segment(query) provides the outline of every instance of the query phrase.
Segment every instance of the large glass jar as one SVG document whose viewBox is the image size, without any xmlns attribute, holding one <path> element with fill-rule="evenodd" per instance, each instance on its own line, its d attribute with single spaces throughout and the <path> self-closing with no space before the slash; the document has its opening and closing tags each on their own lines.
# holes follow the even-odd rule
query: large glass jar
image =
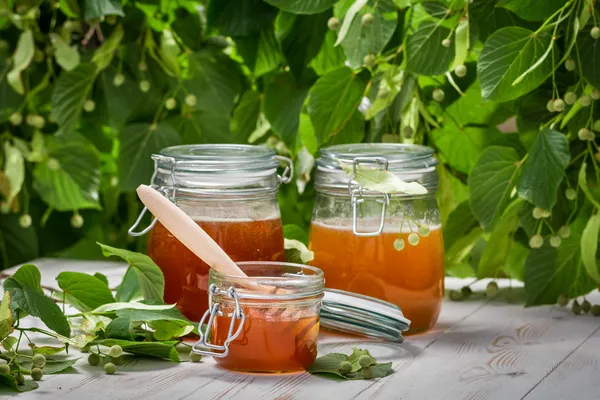
<svg viewBox="0 0 600 400">
<path fill-rule="evenodd" d="M 423 146 L 400 144 L 352 144 L 327 147 L 321 150 L 321 156 L 317 161 L 317 170 L 315 181 L 317 196 L 313 213 L 309 247 L 314 253 L 313 265 L 323 270 L 328 287 L 364 294 L 397 304 L 411 322 L 410 333 L 423 332 L 433 327 L 438 318 L 443 297 L 444 259 L 443 242 L 440 219 L 435 196 L 438 181 L 436 169 L 437 162 L 431 149 Z M 391 194 L 366 189 L 357 183 L 351 175 L 358 168 L 372 168 L 388 170 L 403 180 L 409 182 L 417 181 L 427 189 L 427 194 L 421 195 Z"/>
<path fill-rule="evenodd" d="M 270 149 L 258 146 L 208 144 L 167 147 L 154 156 L 155 171 L 151 184 L 195 220 L 225 251 L 235 261 L 260 261 L 281 260 L 285 259 L 283 232 L 277 200 L 277 193 L 280 183 L 289 181 L 291 174 L 291 161 L 281 177 L 277 173 L 281 159 Z M 148 254 L 161 269 L 165 278 L 165 302 L 176 303 L 183 314 L 193 321 L 199 321 L 206 309 L 209 267 L 174 237 L 162 224 L 155 222 L 150 232 Z"/>
</svg>

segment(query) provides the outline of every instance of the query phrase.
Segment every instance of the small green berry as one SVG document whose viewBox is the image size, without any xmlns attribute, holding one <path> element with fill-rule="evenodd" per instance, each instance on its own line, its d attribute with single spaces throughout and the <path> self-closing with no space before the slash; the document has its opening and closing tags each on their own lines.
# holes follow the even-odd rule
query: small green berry
<svg viewBox="0 0 600 400">
<path fill-rule="evenodd" d="M 553 106 L 555 111 L 560 112 L 564 111 L 565 107 L 565 102 L 561 99 L 556 99 L 555 101 L 554 99 Z"/>
<path fill-rule="evenodd" d="M 36 47 L 34 54 L 34 60 L 36 63 L 40 63 L 44 61 L 45 57 L 45 52 L 37 48 Z"/>
<path fill-rule="evenodd" d="M 148 67 L 147 69 L 147 64 L 144 62 L 140 62 L 138 65 L 138 70 L 142 72 L 143 72 L 147 71 Z"/>
<path fill-rule="evenodd" d="M 549 99 L 546 106 L 548 111 L 552 113 L 556 111 L 554 107 L 554 100 L 551 99 L 550 101 Z"/>
<path fill-rule="evenodd" d="M 372 360 L 370 356 L 365 354 L 361 356 L 360 355 L 358 362 L 360 366 L 364 368 L 369 367 L 371 366 L 372 362 Z"/>
<path fill-rule="evenodd" d="M 569 58 L 570 59 L 567 59 L 565 63 L 565 68 L 569 71 L 573 71 L 574 69 L 575 71 L 576 65 L 574 60 Z"/>
<path fill-rule="evenodd" d="M 572 304 L 571 311 L 572 311 L 574 315 L 580 315 L 582 310 L 581 307 L 577 301 L 578 300 L 574 300 Z"/>
<path fill-rule="evenodd" d="M 565 225 L 566 226 L 562 226 L 558 231 L 559 236 L 564 239 L 568 238 L 571 234 L 571 232 L 570 227 Z"/>
<path fill-rule="evenodd" d="M 95 103 L 93 100 L 89 99 L 85 101 L 83 107 L 84 111 L 89 112 L 93 112 L 95 109 Z"/>
<path fill-rule="evenodd" d="M 449 292 L 449 297 L 451 301 L 462 301 L 463 299 L 463 295 L 461 291 L 457 291 L 453 290 Z"/>
<path fill-rule="evenodd" d="M 447 38 L 443 40 L 441 44 L 442 44 L 443 47 L 449 48 L 451 45 L 451 40 Z"/>
<path fill-rule="evenodd" d="M 46 357 L 42 354 L 35 354 L 32 359 L 32 365 L 35 367 L 41 368 L 45 366 L 46 362 Z"/>
<path fill-rule="evenodd" d="M 557 304 L 561 306 L 565 306 L 568 304 L 569 300 L 568 296 L 564 294 L 560 294 L 558 297 L 557 302 Z"/>
<path fill-rule="evenodd" d="M 366 14 L 364 14 L 361 19 L 361 25 L 364 26 L 370 25 L 373 24 L 374 20 L 374 16 L 372 14 L 368 13 Z"/>
<path fill-rule="evenodd" d="M 461 65 L 456 66 L 454 70 L 455 75 L 459 77 L 464 77 L 467 73 L 467 67 L 463 64 L 459 64 Z"/>
<path fill-rule="evenodd" d="M 17 383 L 18 385 L 22 385 L 26 382 L 25 381 L 24 375 L 19 372 L 14 376 Z"/>
<path fill-rule="evenodd" d="M 151 87 L 151 86 L 150 82 L 146 80 L 142 80 L 139 84 L 139 90 L 145 93 L 149 91 Z"/>
<path fill-rule="evenodd" d="M 192 107 L 196 106 L 197 102 L 197 100 L 196 96 L 192 94 L 188 94 L 185 98 L 185 102 L 188 106 Z"/>
<path fill-rule="evenodd" d="M 590 302 L 586 300 L 584 300 L 581 305 L 581 308 L 584 313 L 586 313 L 590 312 L 592 306 Z"/>
<path fill-rule="evenodd" d="M 28 228 L 31 226 L 32 220 L 31 216 L 28 214 L 24 214 L 20 216 L 19 221 L 19 226 L 24 229 Z"/>
<path fill-rule="evenodd" d="M 408 126 L 405 126 L 403 129 L 403 134 L 405 138 L 410 138 L 414 135 L 414 131 L 412 127 Z"/>
<path fill-rule="evenodd" d="M 71 225 L 73 228 L 78 229 L 82 227 L 84 223 L 84 220 L 82 216 L 78 214 L 73 214 L 70 221 Z"/>
<path fill-rule="evenodd" d="M 573 200 L 577 197 L 577 193 L 575 189 L 571 188 L 567 188 L 565 192 L 565 197 L 569 200 Z"/>
<path fill-rule="evenodd" d="M 438 88 L 437 88 L 433 91 L 432 95 L 433 99 L 438 102 L 443 102 L 445 98 L 445 94 L 443 90 Z"/>
<path fill-rule="evenodd" d="M 530 247 L 534 249 L 541 248 L 544 242 L 544 240 L 542 236 L 538 234 L 531 236 L 529 243 Z"/>
<path fill-rule="evenodd" d="M 542 209 L 541 214 L 541 218 L 549 218 L 551 216 L 551 212 L 547 210 Z"/>
<path fill-rule="evenodd" d="M 100 361 L 100 357 L 98 354 L 92 353 L 88 356 L 88 364 L 92 366 L 95 366 L 99 365 Z"/>
<path fill-rule="evenodd" d="M 41 115 L 33 114 L 29 114 L 26 118 L 26 124 L 38 129 L 42 129 L 43 128 L 45 124 L 45 120 Z"/>
<path fill-rule="evenodd" d="M 592 315 L 597 317 L 600 316 L 600 305 L 593 305 L 591 308 L 591 313 Z"/>
<path fill-rule="evenodd" d="M 590 106 L 592 101 L 590 96 L 586 95 L 579 97 L 579 102 L 581 106 L 586 107 Z"/>
<path fill-rule="evenodd" d="M 107 15 L 105 21 L 110 25 L 115 25 L 117 22 L 117 16 L 115 15 Z"/>
<path fill-rule="evenodd" d="M 563 240 L 559 237 L 561 236 L 551 236 L 549 242 L 552 248 L 557 248 L 561 245 L 562 241 Z"/>
<path fill-rule="evenodd" d="M 592 99 L 596 100 L 600 99 L 600 90 L 596 89 L 593 89 L 590 95 Z"/>
<path fill-rule="evenodd" d="M 373 373 L 371 367 L 361 368 L 361 374 L 363 378 L 368 379 L 372 378 L 373 377 Z"/>
<path fill-rule="evenodd" d="M 23 121 L 23 117 L 21 113 L 17 112 L 10 114 L 9 120 L 12 125 L 15 126 L 21 125 L 21 124 Z"/>
<path fill-rule="evenodd" d="M 399 238 L 398 238 L 394 241 L 393 245 L 395 250 L 400 251 L 404 249 L 405 244 L 403 239 Z"/>
<path fill-rule="evenodd" d="M 339 364 L 338 369 L 338 371 L 343 375 L 345 375 L 351 372 L 352 370 L 352 364 L 348 361 L 343 361 Z"/>
<path fill-rule="evenodd" d="M 461 288 L 461 293 L 462 291 L 463 296 L 465 299 L 470 297 L 472 294 L 472 290 L 469 286 L 465 286 Z"/>
<path fill-rule="evenodd" d="M 331 17 L 328 21 L 327 25 L 330 30 L 337 31 L 340 27 L 340 20 L 336 17 Z"/>
<path fill-rule="evenodd" d="M 109 375 L 113 375 L 116 371 L 116 365 L 110 362 L 104 365 L 104 369 L 105 373 Z"/>
<path fill-rule="evenodd" d="M 564 100 L 567 105 L 571 105 L 575 103 L 577 100 L 577 94 L 574 92 L 570 92 L 572 91 L 568 92 L 564 95 Z"/>
<path fill-rule="evenodd" d="M 190 361 L 196 363 L 196 362 L 200 362 L 202 359 L 202 355 L 194 352 L 195 351 L 190 351 L 189 358 L 190 356 Z"/>
<path fill-rule="evenodd" d="M 41 380 L 43 376 L 43 372 L 42 369 L 35 367 L 37 368 L 32 368 L 31 372 L 31 376 L 34 381 L 39 381 Z"/>
<path fill-rule="evenodd" d="M 494 281 L 490 282 L 489 282 L 486 288 L 486 296 L 491 297 L 495 297 L 498 293 L 498 286 L 496 282 Z"/>
<path fill-rule="evenodd" d="M 543 214 L 543 210 L 541 208 L 537 207 L 535 207 L 532 212 L 532 214 L 535 219 L 541 219 Z"/>
<path fill-rule="evenodd" d="M 168 98 L 165 102 L 165 106 L 167 110 L 173 110 L 176 106 L 176 100 L 173 98 Z"/>
<path fill-rule="evenodd" d="M 593 39 L 597 39 L 600 38 L 600 28 L 595 26 L 591 29 L 590 34 Z"/>
<path fill-rule="evenodd" d="M 0 364 L 0 374 L 9 374 L 10 372 L 10 368 L 8 364 Z"/>
<path fill-rule="evenodd" d="M 592 130 L 597 131 L 595 132 L 600 132 L 600 120 L 596 120 L 593 125 L 592 128 Z"/>
<path fill-rule="evenodd" d="M 595 153 L 594 156 L 596 160 L 600 162 L 600 151 L 599 151 Z"/>
<path fill-rule="evenodd" d="M 376 63 L 376 56 L 373 54 L 367 54 L 364 58 L 363 60 L 364 64 L 368 67 L 373 67 Z"/>
<path fill-rule="evenodd" d="M 115 358 L 120 357 L 123 353 L 121 346 L 117 345 L 113 345 L 110 349 L 108 354 L 110 355 L 108 356 Z"/>
<path fill-rule="evenodd" d="M 578 132 L 578 136 L 580 140 L 585 141 L 592 141 L 595 139 L 595 135 L 593 132 L 586 128 L 581 128 Z"/>
<path fill-rule="evenodd" d="M 430 229 L 428 226 L 422 225 L 418 227 L 418 234 L 422 237 L 428 237 L 430 233 Z"/>
<path fill-rule="evenodd" d="M 47 161 L 47 167 L 51 170 L 56 171 L 60 169 L 61 167 L 60 162 L 54 158 L 49 158 Z"/>
<path fill-rule="evenodd" d="M 117 87 L 120 87 L 125 81 L 125 76 L 121 73 L 116 73 L 113 79 L 113 85 Z"/>
<path fill-rule="evenodd" d="M 420 241 L 419 236 L 417 233 L 410 233 L 408 236 L 408 241 L 410 245 L 414 246 L 418 245 L 419 241 Z"/>
</svg>

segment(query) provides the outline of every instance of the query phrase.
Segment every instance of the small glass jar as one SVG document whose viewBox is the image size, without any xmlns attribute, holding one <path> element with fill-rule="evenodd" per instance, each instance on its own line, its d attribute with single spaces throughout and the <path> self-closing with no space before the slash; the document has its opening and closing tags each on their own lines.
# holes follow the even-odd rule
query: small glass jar
<svg viewBox="0 0 600 400">
<path fill-rule="evenodd" d="M 302 371 L 312 364 L 317 356 L 317 342 L 320 326 L 339 331 L 398 342 L 403 342 L 402 333 L 410 324 L 397 306 L 353 293 L 324 289 L 324 276 L 320 269 L 306 265 L 278 262 L 238 262 L 238 266 L 248 277 L 225 275 L 212 270 L 209 274 L 209 307 L 199 323 L 199 339 L 191 348 L 196 353 L 213 356 L 218 364 L 228 369 L 245 372 L 276 373 Z"/>
<path fill-rule="evenodd" d="M 155 162 L 155 171 L 150 185 L 160 191 L 197 222 L 225 251 L 234 261 L 263 260 L 281 260 L 285 259 L 283 234 L 277 195 L 279 184 L 290 182 L 292 171 L 292 162 L 287 158 L 276 156 L 273 150 L 263 147 L 247 145 L 204 144 L 167 147 L 152 157 Z M 206 310 L 209 266 L 202 261 L 169 232 L 163 225 L 155 221 L 142 232 L 134 232 L 142 215 L 130 230 L 131 235 L 140 235 L 150 231 L 148 254 L 161 269 L 165 278 L 165 302 L 177 304 L 182 313 L 192 321 L 199 321 Z M 280 177 L 276 171 L 284 160 L 288 165 Z"/>
<path fill-rule="evenodd" d="M 438 182 L 436 168 L 438 162 L 434 159 L 432 149 L 420 145 L 383 144 L 358 144 L 331 146 L 321 150 L 321 156 L 317 161 L 315 184 L 317 195 L 312 218 L 309 248 L 314 252 L 314 259 L 311 264 L 323 270 L 329 287 L 359 293 L 384 300 L 399 306 L 411 323 L 410 333 L 423 332 L 433 327 L 439 315 L 443 298 L 444 282 L 444 251 L 440 217 L 435 196 Z M 391 194 L 365 189 L 342 169 L 340 162 L 349 166 L 355 171 L 358 166 L 388 170 L 407 182 L 417 181 L 426 188 L 428 193 L 424 195 Z"/>
</svg>

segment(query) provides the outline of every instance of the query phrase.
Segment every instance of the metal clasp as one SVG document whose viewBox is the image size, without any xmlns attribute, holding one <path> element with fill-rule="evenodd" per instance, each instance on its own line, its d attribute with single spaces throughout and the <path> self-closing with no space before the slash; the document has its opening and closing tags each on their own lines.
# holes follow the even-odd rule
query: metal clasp
<svg viewBox="0 0 600 400">
<path fill-rule="evenodd" d="M 353 174 L 348 183 L 348 188 L 353 210 L 353 219 L 352 224 L 354 236 L 367 237 L 378 236 L 383 232 L 387 207 L 390 202 L 390 198 L 389 194 L 383 192 L 381 196 L 376 196 L 375 202 L 380 203 L 382 206 L 379 227 L 377 231 L 358 232 L 358 211 L 359 205 L 365 202 L 363 186 L 357 183 L 353 183 L 357 172 L 357 166 L 361 163 L 374 163 L 377 167 L 381 166 L 383 170 L 388 170 L 389 163 L 387 159 L 383 157 L 356 157 L 353 161 Z"/>
<path fill-rule="evenodd" d="M 277 156 L 279 155 L 275 156 L 280 162 L 284 162 L 286 165 L 284 170 L 282 174 L 278 176 L 281 182 L 285 184 L 290 183 L 293 177 L 294 171 L 293 161 L 289 158 L 282 156 Z"/>
<path fill-rule="evenodd" d="M 245 320 L 245 315 L 240 305 L 239 296 L 232 285 L 226 292 L 219 288 L 214 284 L 211 284 L 208 289 L 209 303 L 209 308 L 204 314 L 198 326 L 199 340 L 191 347 L 194 353 L 216 357 L 223 358 L 227 356 L 229 352 L 229 344 L 238 337 L 242 331 Z M 234 300 L 235 304 L 234 312 L 231 316 L 231 321 L 226 339 L 222 345 L 215 345 L 208 342 L 209 338 L 210 329 L 213 323 L 215 316 L 223 316 L 220 303 L 213 303 L 213 295 L 225 295 Z M 240 320 L 237 330 L 234 333 L 235 321 Z M 207 317 L 209 318 L 204 332 L 202 328 Z M 196 348 L 201 345 L 203 349 Z"/>
</svg>

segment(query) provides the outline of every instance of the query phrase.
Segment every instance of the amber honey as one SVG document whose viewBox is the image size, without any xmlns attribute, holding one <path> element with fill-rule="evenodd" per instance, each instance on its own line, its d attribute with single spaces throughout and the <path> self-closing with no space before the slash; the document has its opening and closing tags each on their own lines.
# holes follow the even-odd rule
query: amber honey
<svg viewBox="0 0 600 400">
<path fill-rule="evenodd" d="M 246 319 L 241 334 L 229 346 L 229 354 L 223 358 L 214 358 L 218 364 L 228 369 L 249 372 L 263 372 L 272 373 L 302 371 L 313 363 L 317 355 L 317 340 L 319 329 L 319 315 L 313 315 L 296 318 L 285 313 L 285 309 L 281 309 L 282 314 L 277 313 L 273 316 L 272 311 L 261 309 L 245 309 Z M 230 317 L 216 317 L 211 332 L 211 342 L 217 345 L 223 345 L 227 337 L 230 323 Z"/>
<path fill-rule="evenodd" d="M 433 226 L 428 236 L 421 238 L 416 246 L 411 246 L 408 242 L 409 231 L 399 233 L 386 225 L 386 230 L 378 236 L 368 237 L 361 237 L 354 235 L 351 228 L 327 225 L 320 222 L 312 222 L 309 248 L 314 252 L 314 259 L 311 264 L 323 270 L 327 287 L 355 292 L 387 301 L 399 306 L 406 317 L 411 320 L 410 333 L 422 332 L 432 328 L 438 318 L 443 298 L 444 260 L 442 230 Z M 400 252 L 394 248 L 394 240 L 402 237 L 406 246 Z"/>
<path fill-rule="evenodd" d="M 151 232 L 149 241 L 148 254 L 161 269 L 165 279 L 165 289 L 164 298 L 166 303 L 176 303 L 181 312 L 192 321 L 199 321 L 208 307 L 208 298 L 207 294 L 209 266 L 202 261 L 173 236 L 162 224 L 157 223 Z M 272 261 L 283 260 L 285 256 L 283 244 L 283 233 L 280 219 L 267 219 L 265 220 L 202 220 L 197 222 L 224 250 L 234 261 Z"/>
</svg>

